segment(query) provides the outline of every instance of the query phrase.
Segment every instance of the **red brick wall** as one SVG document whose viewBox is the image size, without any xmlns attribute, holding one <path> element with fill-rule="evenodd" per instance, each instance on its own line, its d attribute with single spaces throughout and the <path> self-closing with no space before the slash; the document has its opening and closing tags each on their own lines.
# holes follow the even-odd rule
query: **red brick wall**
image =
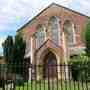
<svg viewBox="0 0 90 90">
<path fill-rule="evenodd" d="M 25 36 L 29 38 L 31 37 L 29 36 L 32 36 L 35 32 L 36 30 L 37 32 L 36 28 L 38 24 L 43 24 L 47 29 L 48 31 L 48 22 L 50 17 L 55 16 L 59 17 L 60 19 L 60 26 L 62 33 L 63 31 L 64 23 L 66 20 L 70 20 L 73 24 L 74 23 L 76 30 L 75 28 L 76 38 L 76 47 L 81 46 L 82 47 L 83 46 L 81 34 L 84 30 L 86 21 L 87 19 L 88 18 L 84 16 L 69 10 L 64 8 L 53 5 L 53 6 L 50 7 L 45 10 L 37 16 L 36 16 L 34 20 L 32 20 L 30 24 L 29 24 L 23 29 L 24 35 Z"/>
</svg>

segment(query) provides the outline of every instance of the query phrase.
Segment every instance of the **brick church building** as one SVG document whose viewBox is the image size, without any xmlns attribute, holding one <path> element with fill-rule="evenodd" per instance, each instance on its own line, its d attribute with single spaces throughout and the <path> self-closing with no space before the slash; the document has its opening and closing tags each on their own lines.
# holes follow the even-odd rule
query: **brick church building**
<svg viewBox="0 0 90 90">
<path fill-rule="evenodd" d="M 85 26 L 87 21 L 89 17 L 80 13 L 67 8 L 57 4 L 53 3 L 52 3 L 31 20 L 17 31 L 17 34 L 21 34 L 26 43 L 26 49 L 25 60 L 29 60 L 32 65 L 43 65 L 43 69 L 39 70 L 37 67 L 37 78 L 40 78 L 47 77 L 47 69 L 48 65 L 64 64 L 62 63 L 65 63 L 66 65 L 70 57 L 74 55 L 78 55 L 81 51 L 85 49 L 85 45 L 82 39 L 82 32 L 84 32 Z M 57 68 L 53 68 L 53 73 L 50 74 L 50 76 L 51 78 L 53 74 L 53 77 L 57 74 L 56 69 Z M 58 69 L 58 76 L 60 79 L 59 67 Z M 43 73 L 40 72 L 42 71 Z"/>
</svg>

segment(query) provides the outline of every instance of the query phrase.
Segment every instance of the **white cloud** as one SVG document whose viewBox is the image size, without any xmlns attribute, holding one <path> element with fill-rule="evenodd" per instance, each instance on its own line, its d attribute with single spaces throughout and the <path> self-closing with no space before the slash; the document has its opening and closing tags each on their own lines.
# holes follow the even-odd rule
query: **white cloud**
<svg viewBox="0 0 90 90">
<path fill-rule="evenodd" d="M 89 4 L 90 0 L 81 0 L 83 1 L 79 3 L 84 6 L 90 5 Z"/>
<path fill-rule="evenodd" d="M 90 15 L 90 0 L 82 0 L 82 2 L 80 2 L 81 8 L 82 6 L 81 11 L 88 15 Z"/>
<path fill-rule="evenodd" d="M 88 15 L 86 16 L 90 16 L 90 0 L 81 0 L 83 1 L 79 0 L 73 0 L 73 1 L 70 6 L 70 8 L 71 8 L 82 13 Z"/>
<path fill-rule="evenodd" d="M 61 3 L 60 4 L 68 6 L 71 2 L 72 3 L 73 0 L 63 0 L 59 2 Z"/>
</svg>

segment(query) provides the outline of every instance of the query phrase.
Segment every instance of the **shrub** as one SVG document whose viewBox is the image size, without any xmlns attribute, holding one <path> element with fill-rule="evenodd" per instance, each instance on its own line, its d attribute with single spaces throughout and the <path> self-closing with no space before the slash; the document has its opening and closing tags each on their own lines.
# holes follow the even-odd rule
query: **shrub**
<svg viewBox="0 0 90 90">
<path fill-rule="evenodd" d="M 85 32 L 83 33 L 85 33 L 85 37 L 83 38 L 85 38 L 86 50 L 88 56 L 90 57 L 90 19 L 89 19 L 86 24 Z"/>
<path fill-rule="evenodd" d="M 77 56 L 74 56 L 73 59 L 72 57 L 69 63 L 71 64 L 70 70 L 71 68 L 72 79 L 77 81 L 78 80 L 84 80 L 82 81 L 88 80 L 89 82 L 90 78 L 90 69 L 89 65 L 90 67 L 90 62 L 88 57 L 87 57 L 85 53 L 83 53 Z"/>
</svg>

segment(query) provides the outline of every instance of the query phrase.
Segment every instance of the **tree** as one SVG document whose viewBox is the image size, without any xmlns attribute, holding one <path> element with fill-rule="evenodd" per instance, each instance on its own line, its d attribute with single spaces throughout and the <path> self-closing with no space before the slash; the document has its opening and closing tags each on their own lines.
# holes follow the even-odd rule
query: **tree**
<svg viewBox="0 0 90 90">
<path fill-rule="evenodd" d="M 26 45 L 25 42 L 24 42 L 22 37 L 20 35 L 16 35 L 15 38 L 15 40 L 13 40 L 12 36 L 8 36 L 4 43 L 3 44 L 3 50 L 4 52 L 3 53 L 5 58 L 8 63 L 8 70 L 19 74 L 22 74 L 22 70 L 24 70 L 21 68 L 24 68 L 24 64 L 23 66 L 24 62 L 25 49 Z"/>
<path fill-rule="evenodd" d="M 13 62 L 16 63 L 21 63 L 19 64 L 23 63 L 25 53 L 25 49 L 26 45 L 21 36 L 20 35 L 16 35 L 15 38 L 14 51 L 14 58 Z"/>
<path fill-rule="evenodd" d="M 13 55 L 13 64 L 15 65 L 15 69 L 16 71 L 15 72 L 19 74 L 22 74 L 23 71 L 22 71 L 24 67 L 24 58 L 26 45 L 24 41 L 23 42 L 23 38 L 19 35 L 16 35 L 15 38 L 14 48 Z"/>
<path fill-rule="evenodd" d="M 90 58 L 90 20 L 89 20 L 86 26 L 85 35 L 85 37 L 86 49 L 87 54 Z"/>
<path fill-rule="evenodd" d="M 2 46 L 3 46 L 3 54 L 5 58 L 5 60 L 8 62 L 6 63 L 11 63 L 13 59 L 13 45 L 14 45 L 12 36 L 8 36 L 4 42 Z"/>
</svg>

